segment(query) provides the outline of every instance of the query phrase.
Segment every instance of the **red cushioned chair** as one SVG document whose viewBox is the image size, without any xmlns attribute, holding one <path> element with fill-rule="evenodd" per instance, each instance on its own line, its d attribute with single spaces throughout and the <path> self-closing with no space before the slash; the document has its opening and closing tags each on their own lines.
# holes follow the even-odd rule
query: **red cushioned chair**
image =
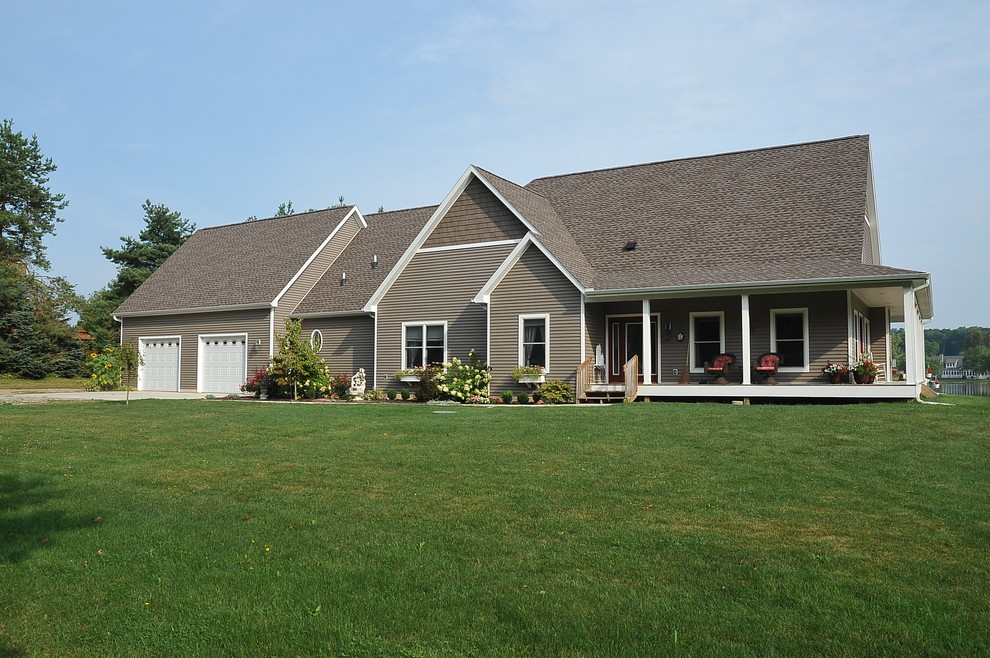
<svg viewBox="0 0 990 658">
<path fill-rule="evenodd" d="M 762 376 L 764 383 L 773 385 L 777 384 L 776 376 L 782 361 L 781 357 L 775 353 L 765 353 L 756 359 L 755 366 L 755 370 L 757 374 Z"/>
<path fill-rule="evenodd" d="M 734 363 L 735 359 L 734 355 L 726 353 L 716 355 L 710 364 L 706 362 L 705 367 L 706 372 L 717 376 L 714 380 L 714 384 L 728 384 L 726 377 L 732 364 Z"/>
</svg>

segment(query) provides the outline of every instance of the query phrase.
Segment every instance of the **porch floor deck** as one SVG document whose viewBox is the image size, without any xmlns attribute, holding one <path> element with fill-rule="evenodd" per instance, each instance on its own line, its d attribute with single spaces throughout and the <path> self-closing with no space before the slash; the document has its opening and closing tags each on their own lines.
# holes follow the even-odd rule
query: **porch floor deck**
<svg viewBox="0 0 990 658">
<path fill-rule="evenodd" d="M 640 384 L 638 390 L 638 398 L 674 398 L 749 399 L 772 398 L 781 399 L 878 400 L 911 400 L 917 398 L 919 391 L 918 385 L 901 382 L 862 384 L 780 384 L 776 385 L 760 384 L 743 385 L 739 384 L 680 384 L 674 383 Z"/>
</svg>

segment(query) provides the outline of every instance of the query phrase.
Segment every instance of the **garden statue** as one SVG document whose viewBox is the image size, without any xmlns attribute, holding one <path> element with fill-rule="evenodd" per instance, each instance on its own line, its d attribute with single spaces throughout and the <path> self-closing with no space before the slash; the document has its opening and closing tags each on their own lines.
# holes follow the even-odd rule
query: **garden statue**
<svg viewBox="0 0 990 658">
<path fill-rule="evenodd" d="M 359 368 L 358 372 L 352 378 L 349 392 L 353 399 L 362 400 L 366 389 L 366 377 L 364 368 Z"/>
</svg>

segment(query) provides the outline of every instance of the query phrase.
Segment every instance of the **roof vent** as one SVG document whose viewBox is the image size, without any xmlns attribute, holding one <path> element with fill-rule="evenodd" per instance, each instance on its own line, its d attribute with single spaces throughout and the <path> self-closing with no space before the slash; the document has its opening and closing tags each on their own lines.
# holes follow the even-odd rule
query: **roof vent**
<svg viewBox="0 0 990 658">
<path fill-rule="evenodd" d="M 623 251 L 629 252 L 635 250 L 637 246 L 637 242 L 635 241 L 628 241 L 623 248 Z"/>
</svg>

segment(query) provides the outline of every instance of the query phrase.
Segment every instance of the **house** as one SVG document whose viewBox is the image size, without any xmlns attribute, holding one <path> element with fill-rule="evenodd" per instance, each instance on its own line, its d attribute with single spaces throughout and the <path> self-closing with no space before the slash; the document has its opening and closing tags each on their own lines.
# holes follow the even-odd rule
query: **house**
<svg viewBox="0 0 990 658">
<path fill-rule="evenodd" d="M 987 373 L 979 373 L 971 369 L 964 368 L 962 355 L 940 355 L 939 356 L 943 367 L 941 377 L 944 379 L 985 379 L 990 378 Z"/>
<path fill-rule="evenodd" d="M 235 392 L 248 374 L 266 365 L 286 317 L 298 317 L 334 373 L 364 369 L 376 387 L 398 387 L 394 373 L 426 363 L 465 356 L 473 349 L 492 366 L 492 393 L 519 388 L 511 373 L 519 365 L 544 365 L 546 376 L 576 385 L 580 393 L 617 391 L 627 398 L 673 399 L 822 398 L 914 399 L 924 379 L 923 321 L 933 316 L 929 273 L 882 265 L 868 135 L 546 177 L 521 185 L 470 165 L 439 205 L 365 215 L 352 206 L 199 230 L 116 311 L 124 341 L 137 345 L 146 359 L 137 384 L 142 389 Z M 850 362 L 863 351 L 890 369 L 890 325 L 905 323 L 905 380 L 870 386 L 834 386 L 821 376 L 827 361 Z M 774 387 L 754 375 L 754 361 L 767 351 L 783 355 Z M 705 364 L 722 352 L 735 355 L 725 385 L 716 385 Z"/>
</svg>

